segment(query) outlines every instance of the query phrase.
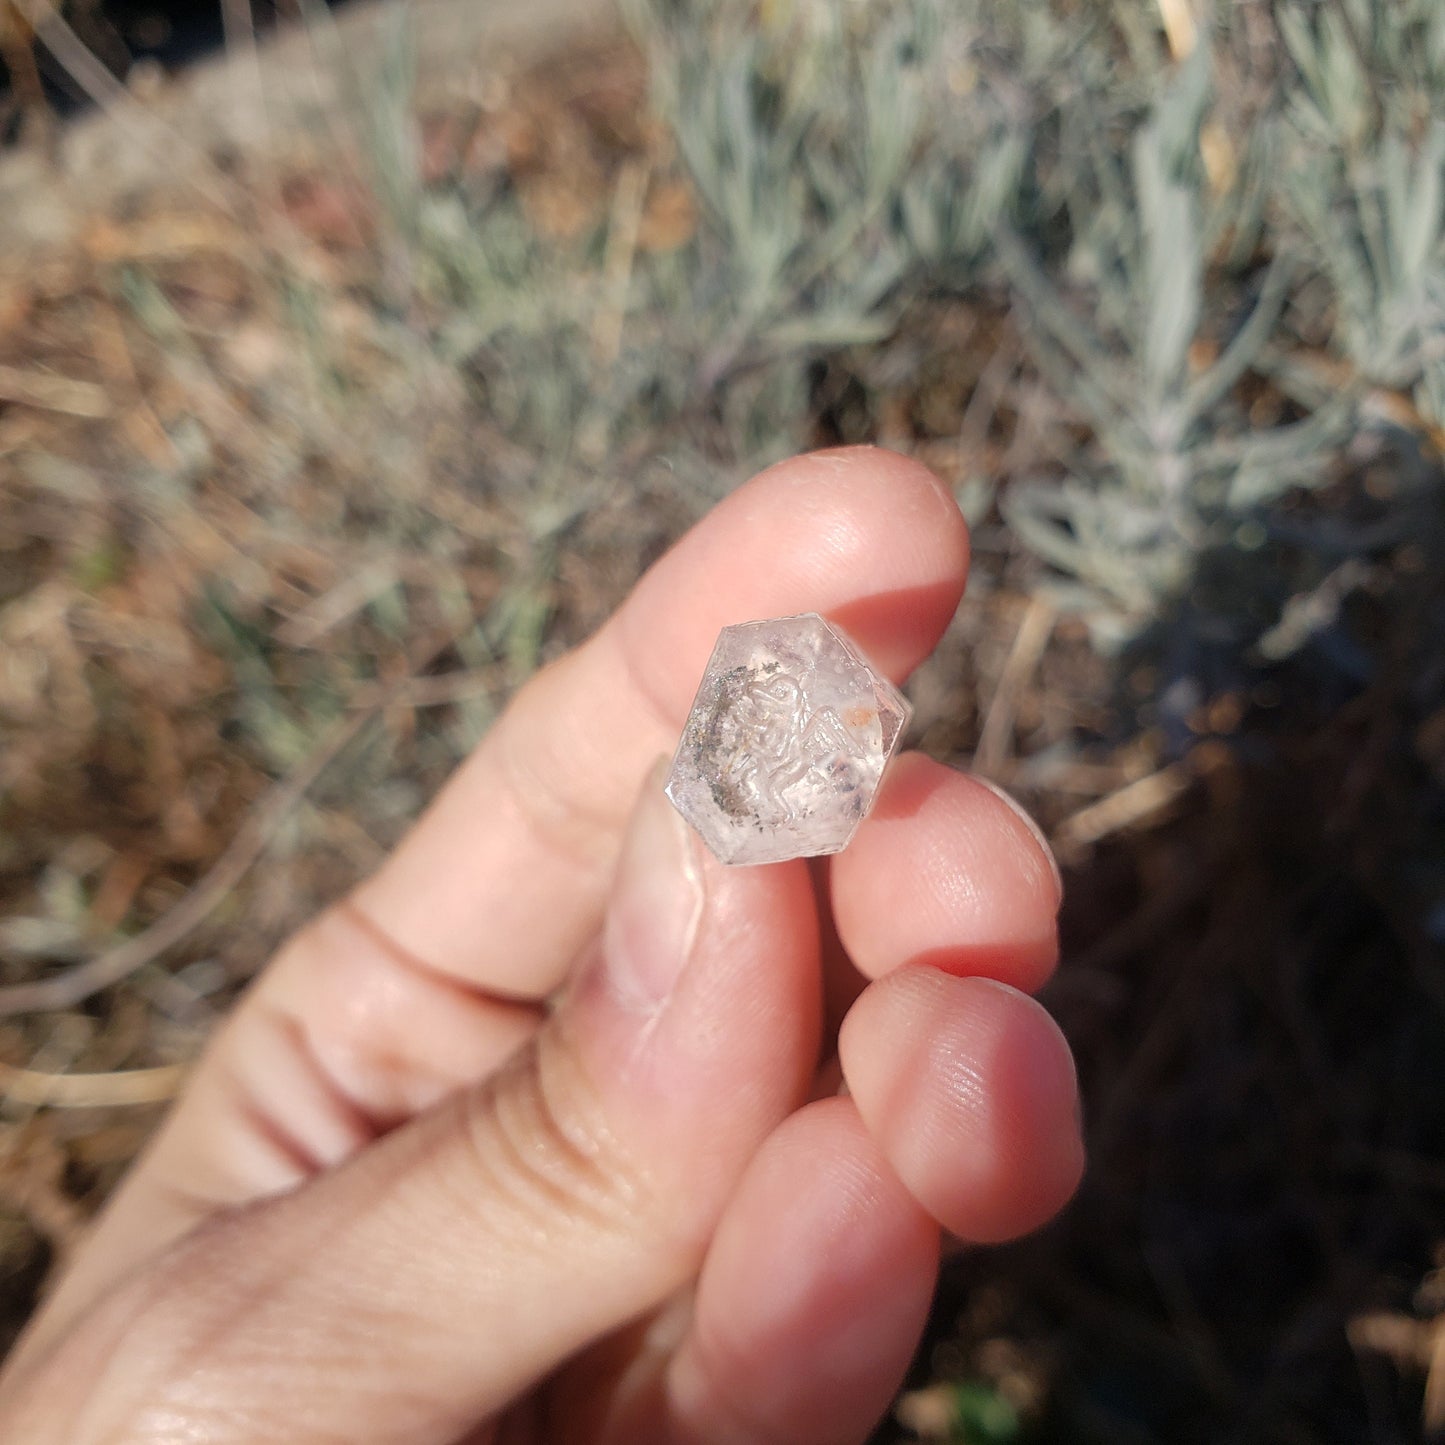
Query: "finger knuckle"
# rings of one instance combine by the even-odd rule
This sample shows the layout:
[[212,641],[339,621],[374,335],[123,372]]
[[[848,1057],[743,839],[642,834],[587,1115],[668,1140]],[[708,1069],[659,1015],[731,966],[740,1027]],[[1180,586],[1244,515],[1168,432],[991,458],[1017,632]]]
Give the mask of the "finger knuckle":
[[[502,792],[507,804],[545,856],[581,873],[592,872],[609,856],[616,821],[607,809],[589,803],[592,793],[579,776],[576,739],[559,740],[553,730],[535,723],[551,704],[547,691],[556,684],[551,669],[535,676],[515,699],[503,724],[497,729],[495,747]],[[558,669],[579,660],[579,653],[553,667]]]
[[634,1230],[645,1192],[641,1174],[611,1126],[595,1087],[570,1049],[546,1032],[485,1086],[462,1097],[463,1130],[476,1198],[488,1209],[500,1209],[546,1244],[560,1220],[589,1226],[596,1232],[626,1234]]

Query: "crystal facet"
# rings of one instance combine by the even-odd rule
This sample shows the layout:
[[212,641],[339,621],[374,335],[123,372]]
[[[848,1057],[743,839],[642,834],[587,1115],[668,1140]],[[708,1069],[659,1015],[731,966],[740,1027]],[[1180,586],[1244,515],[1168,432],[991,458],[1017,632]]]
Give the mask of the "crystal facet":
[[836,853],[846,846],[872,805],[883,771],[910,717],[910,705],[837,626],[812,613],[730,626],[721,631],[684,728],[665,786],[668,797],[722,863],[757,864]]

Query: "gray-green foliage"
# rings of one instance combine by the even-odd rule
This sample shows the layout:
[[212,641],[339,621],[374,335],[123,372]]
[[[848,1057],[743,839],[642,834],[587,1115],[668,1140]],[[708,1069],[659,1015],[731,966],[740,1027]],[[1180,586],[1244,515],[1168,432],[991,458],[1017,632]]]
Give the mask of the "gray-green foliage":
[[[1426,0],[1378,5],[1369,0],[1278,0],[1272,7],[1221,5],[1190,58],[1156,78],[1155,97],[1122,136],[1099,124],[1098,103],[1085,92],[1064,103],[1064,135],[1111,136],[1055,166],[1051,180],[1064,192],[1070,244],[1064,257],[1006,234],[999,249],[1036,342],[1035,358],[1062,398],[1089,419],[1093,444],[1067,460],[1067,477],[1014,488],[1004,509],[1022,540],[1071,579],[1064,595],[1082,607],[1103,637],[1127,637],[1187,585],[1199,552],[1230,540],[1242,517],[1330,474],[1329,463],[1359,421],[1358,404],[1370,384],[1413,393],[1422,415],[1439,426],[1445,401],[1445,65],[1445,6]],[[1223,137],[1232,154],[1232,174],[1210,176],[1203,162],[1223,88],[1243,85],[1233,61],[1260,20],[1276,39],[1277,77],[1270,93],[1235,111],[1247,123]],[[1326,314],[1353,375],[1343,383],[1305,379],[1292,363],[1291,304],[1309,321]],[[1242,409],[1233,389],[1249,370],[1268,375],[1307,412],[1302,420],[1261,430]],[[1252,252],[1271,258],[1241,274],[1230,266]],[[1190,355],[1196,340],[1217,358],[1201,368]]]
[[[1148,90],[1138,77],[1119,76],[1114,31],[1100,16],[1082,12],[1066,25],[1045,6],[1020,5],[1016,0],[874,0],[867,4],[809,0],[623,0],[623,9],[649,55],[656,103],[673,128],[681,157],[708,210],[708,288],[729,300],[735,315],[728,346],[831,345],[877,338],[921,286],[975,283],[988,265],[999,225],[1014,218],[1030,191],[1035,212],[1066,203],[1052,177],[1067,169],[1073,146],[1099,144],[1117,119],[1139,108]],[[1062,155],[1047,173],[1029,167],[1040,137]],[[1096,109],[1086,128],[1071,107],[1085,100]]]
[[[1225,541],[1243,515],[1322,475],[1322,449],[1339,440],[1347,418],[1341,405],[1328,406],[1304,421],[1261,431],[1251,428],[1232,392],[1249,368],[1261,367],[1287,297],[1292,266],[1283,252],[1265,269],[1246,311],[1230,288],[1211,285],[1209,271],[1225,217],[1238,214],[1207,175],[1200,142],[1212,99],[1210,52],[1203,44],[1164,83],[1123,144],[1091,146],[1060,179],[1071,221],[1071,245],[1050,274],[1028,241],[1007,231],[999,236],[999,254],[1016,293],[1037,364],[1061,397],[1088,419],[1093,442],[1068,459],[1065,478],[1018,484],[1004,499],[1005,514],[1023,542],[1072,579],[1059,596],[1087,613],[1100,641],[1120,641],[1156,616],[1166,601],[1185,587],[1199,552]],[[1201,339],[1218,351],[1209,365],[1196,366],[1192,352]]]
[[[601,274],[611,222],[579,244],[540,242],[509,190],[477,196],[417,187],[414,171],[390,163],[393,146],[375,147],[389,215],[396,213],[419,294],[441,304],[440,350],[486,387],[488,405],[508,436],[537,454],[555,495],[575,485],[574,469],[666,436],[666,460],[689,476],[729,478],[806,442],[808,362],[817,355],[886,337],[926,276],[972,280],[1006,209],[1018,196],[1032,118],[1019,109],[1026,90],[984,87],[975,54],[984,45],[1007,48],[1009,64],[1040,74],[1066,59],[1053,33],[967,27],[944,0],[885,0],[866,6],[797,1],[762,8],[735,0],[629,0],[625,9],[649,57],[656,104],[672,125],[679,157],[701,202],[704,217],[694,240],[675,254],[635,254],[621,295],[613,295]],[[595,360],[594,325],[611,305],[622,309],[621,344],[602,366]]]
[[[759,17],[751,5],[700,0],[628,0],[626,11],[650,54],[656,102],[674,129],[680,154],[706,206],[709,219],[707,293],[729,317],[711,357],[710,373],[717,374],[746,353],[877,339],[890,325],[889,303],[923,251],[941,263],[980,250],[1017,183],[1017,142],[1002,151],[981,144],[992,124],[986,115],[954,103],[959,77],[950,54],[957,41],[937,0],[887,0],[867,7],[810,3],[776,4]],[[958,164],[974,148],[989,155],[990,172],[977,181]],[[955,132],[947,146],[935,141],[945,120]]]
[[[1171,57],[1154,0],[624,0],[623,10],[649,59],[654,99],[703,208],[697,235],[675,254],[637,256],[618,295],[601,282],[608,227],[580,247],[540,244],[507,190],[480,197],[428,190],[382,146],[387,210],[401,215],[415,285],[445,307],[440,350],[477,379],[500,426],[539,459],[530,490],[546,538],[585,475],[608,455],[665,456],[681,476],[730,478],[806,439],[809,359],[892,335],[907,309],[934,291],[1008,287],[1041,377],[1088,434],[1008,487],[1001,505],[1019,540],[1058,571],[1059,597],[1086,613],[1100,640],[1121,640],[1151,620],[1188,584],[1196,558],[1288,492],[1324,479],[1369,386],[1406,391],[1437,426],[1445,417],[1445,8],[1435,0],[1240,0],[1203,13],[1191,55]],[[1296,365],[1301,318],[1312,345],[1326,316],[1353,379],[1342,387]],[[1288,420],[1256,421],[1240,387],[1253,373],[1290,401]],[[621,307],[621,343],[603,366],[596,360],[596,318],[606,306]]]
[[[628,10],[650,49],[657,94],[711,218],[711,276],[729,301],[710,379],[744,349],[795,340],[826,347],[888,329],[904,300],[933,284],[973,286],[1005,274],[1039,367],[1063,405],[1089,423],[1090,440],[1003,497],[1004,513],[1022,542],[1062,573],[1059,597],[1086,612],[1100,640],[1127,638],[1188,585],[1195,559],[1291,490],[1323,480],[1369,383],[1414,391],[1421,411],[1438,424],[1445,399],[1442,164],[1445,148],[1445,12],[1434,0],[1245,3],[1202,14],[1196,49],[1181,63],[1168,58],[1157,6],[1137,0],[1087,6],[995,0],[887,0],[871,5],[630,0]],[[1341,389],[1306,384],[1290,363],[1289,307],[1311,286],[1318,310],[1320,287],[1358,381]],[[1296,406],[1294,419],[1261,429],[1248,415],[1237,386],[1251,371],[1271,377]],[[1263,34],[1274,36],[1274,87],[1264,93],[1239,71]]]
[[1402,0],[1388,5],[1342,0],[1321,10],[1297,4],[1280,6],[1279,23],[1298,77],[1286,107],[1290,156],[1281,201],[1334,294],[1338,343],[1366,381],[1413,393],[1420,411],[1437,426],[1445,425],[1445,7],[1432,0]]

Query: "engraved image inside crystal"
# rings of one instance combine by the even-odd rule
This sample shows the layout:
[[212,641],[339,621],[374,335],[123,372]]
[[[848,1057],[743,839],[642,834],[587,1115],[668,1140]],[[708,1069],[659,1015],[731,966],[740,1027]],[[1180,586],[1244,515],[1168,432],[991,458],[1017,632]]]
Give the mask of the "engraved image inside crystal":
[[[708,734],[719,776],[714,781],[714,797],[729,814],[752,814],[757,825],[789,823],[816,804],[820,790],[851,798],[854,811],[862,811],[858,793],[867,740],[851,736],[834,706],[815,704],[803,679],[786,672],[776,660],[755,669],[739,668],[725,680],[714,707]],[[879,732],[876,712],[856,706],[848,710],[855,727]]]
[[756,863],[834,852],[844,847],[873,800],[881,774],[907,716],[907,703],[866,661],[844,634],[814,614],[724,628],[706,671],[675,758],[666,791],[720,859],[727,862]]

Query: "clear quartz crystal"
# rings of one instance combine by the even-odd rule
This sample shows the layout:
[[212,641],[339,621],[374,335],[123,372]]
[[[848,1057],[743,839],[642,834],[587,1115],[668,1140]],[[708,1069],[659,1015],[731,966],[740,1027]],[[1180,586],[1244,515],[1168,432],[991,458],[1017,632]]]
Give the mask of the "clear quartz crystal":
[[886,763],[897,746],[911,712],[908,702],[868,661],[840,628],[812,614],[728,626],[721,632],[689,714],[667,779],[666,794],[722,863],[757,864],[836,853],[845,847],[872,805]]

